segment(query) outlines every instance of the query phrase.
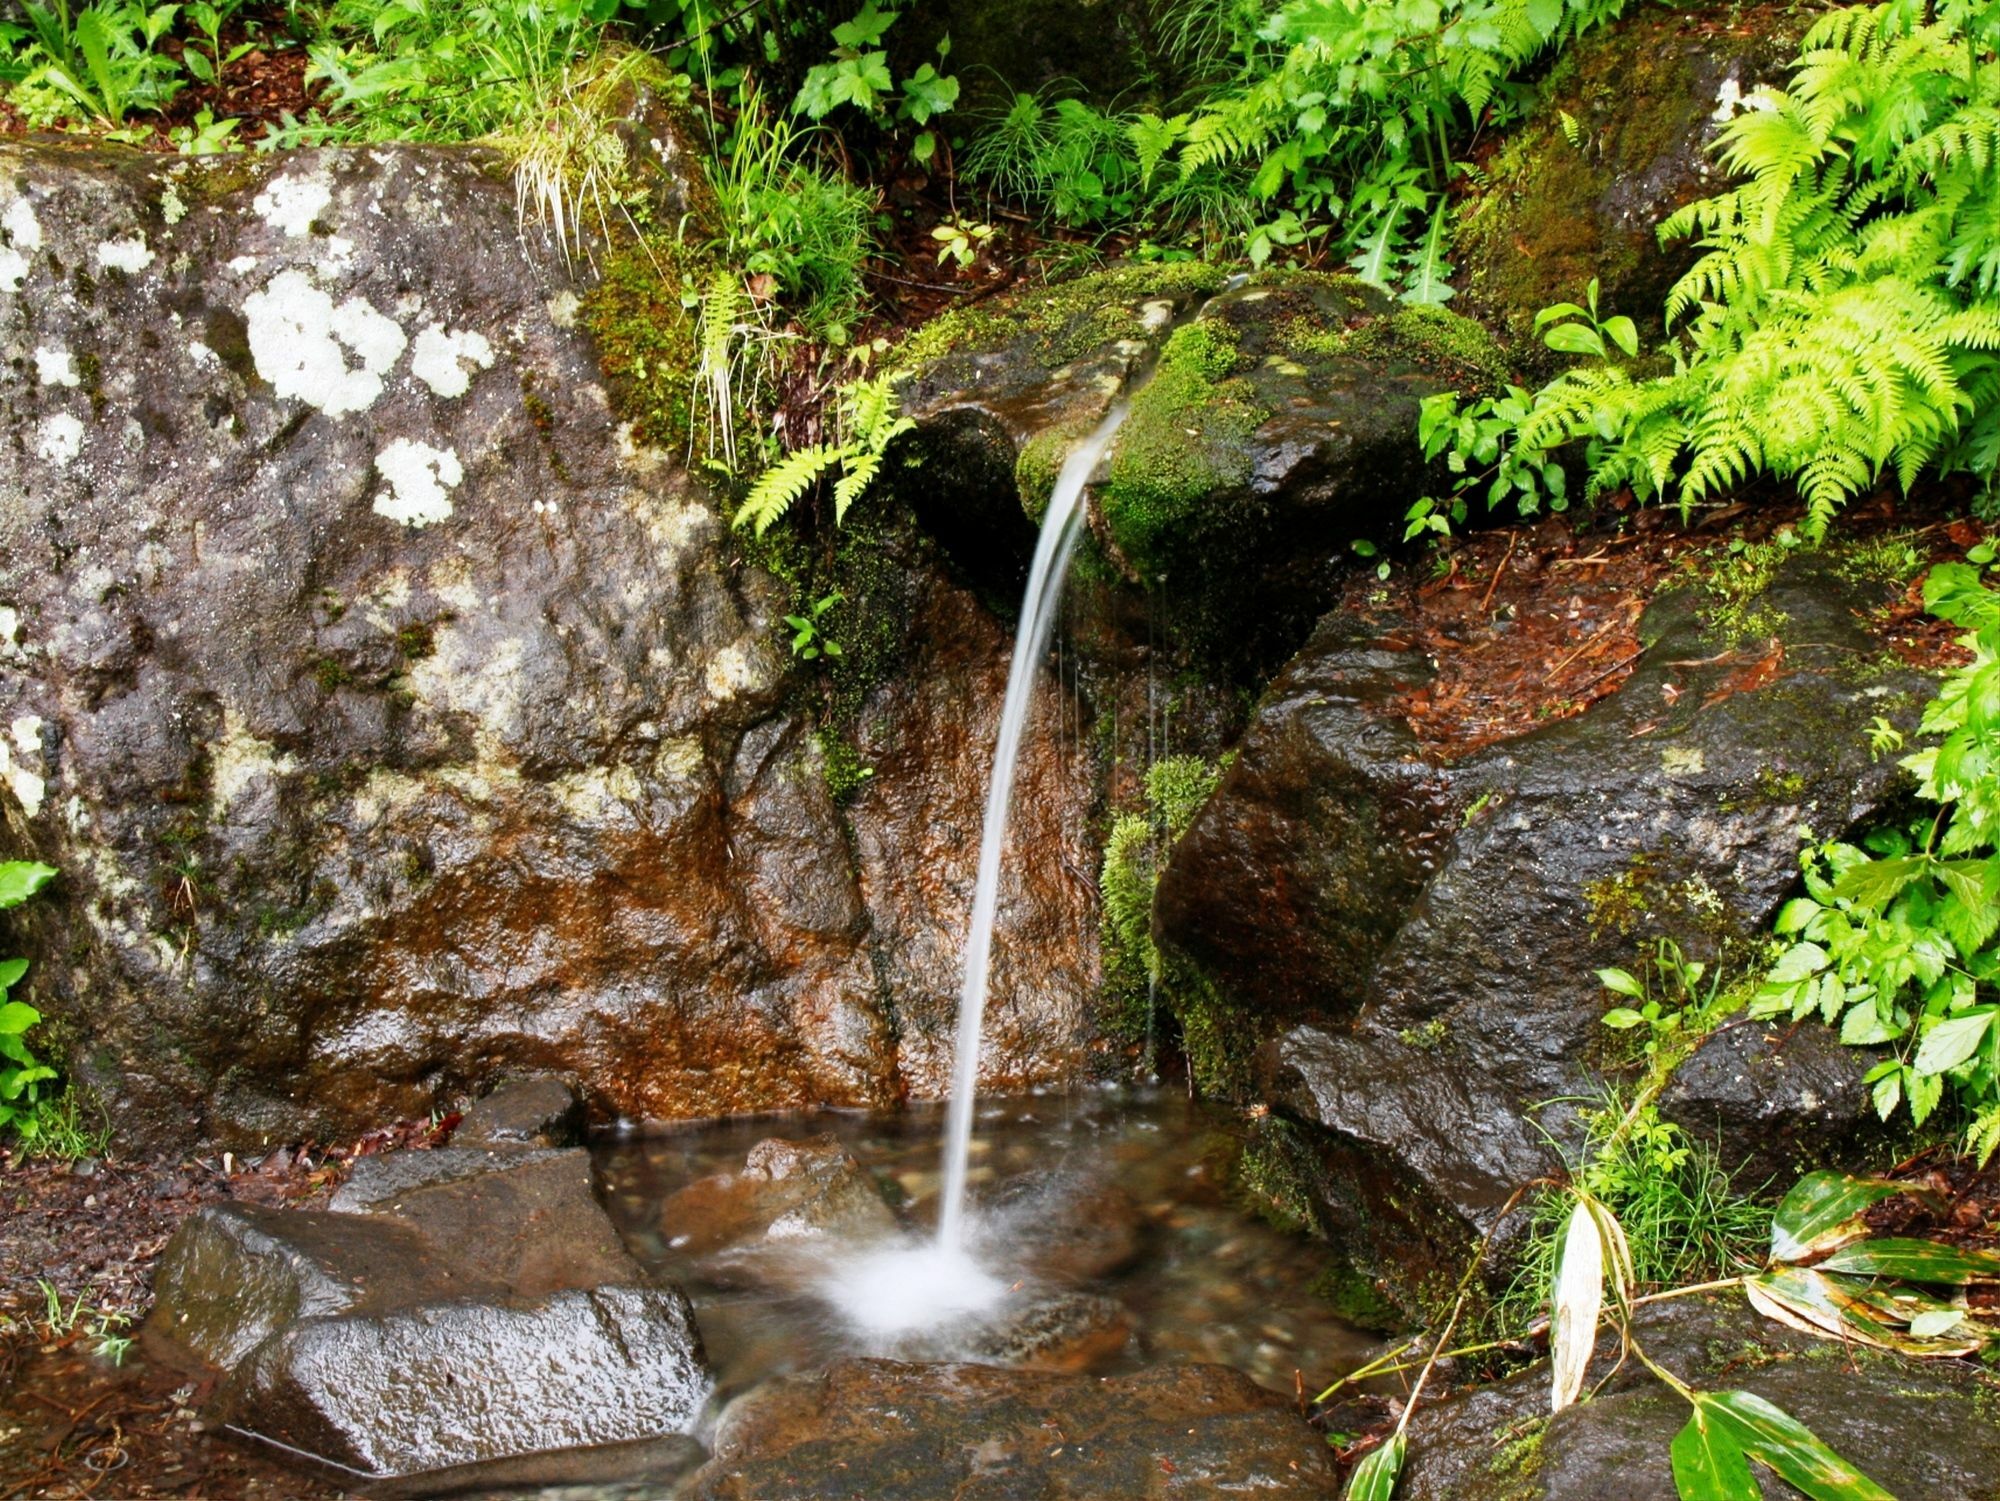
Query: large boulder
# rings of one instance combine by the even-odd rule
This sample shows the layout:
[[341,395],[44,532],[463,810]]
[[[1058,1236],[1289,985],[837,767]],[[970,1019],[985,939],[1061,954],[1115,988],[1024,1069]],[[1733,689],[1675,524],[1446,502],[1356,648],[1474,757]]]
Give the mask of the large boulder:
[[[855,813],[865,852],[855,855],[779,624],[793,602],[774,576],[742,560],[707,494],[613,414],[604,370],[562,255],[516,222],[514,193],[477,151],[389,147],[200,161],[93,148],[8,146],[0,154],[0,350],[25,375],[0,397],[0,723],[0,808],[17,843],[64,870],[64,885],[34,912],[34,1002],[70,1031],[73,1065],[135,1139],[243,1144],[356,1129],[508,1072],[559,1072],[581,1083],[597,1115],[670,1117],[815,1104],[882,1105],[941,1079],[924,1025],[906,1076],[893,997],[907,979],[934,995],[962,933],[1007,633],[917,557],[950,643],[922,647],[921,678],[882,687],[874,734],[907,747],[886,757]],[[1059,1078],[1083,1051],[1094,972],[1094,895],[1053,868],[1024,864],[1004,912],[996,1014],[1033,1017],[1033,1042],[998,1050],[992,1083]],[[1090,779],[1043,740],[1026,772],[1021,847],[1076,845],[1087,823]],[[926,889],[872,900],[921,854]],[[947,715],[957,731],[946,755],[920,739]]]
[[522,1150],[467,1152],[490,1160],[477,1172],[437,1152],[410,1152],[379,1160],[404,1164],[386,1177],[404,1186],[335,1212],[279,1210],[232,1203],[204,1208],[181,1225],[161,1257],[145,1338],[151,1351],[174,1363],[223,1371],[210,1419],[332,1474],[392,1481],[403,1493],[426,1494],[529,1478],[549,1481],[647,1477],[684,1467],[711,1382],[690,1305],[678,1288],[656,1285],[629,1256],[594,1196],[587,1152]]
[[[1455,1269],[1519,1187],[1554,1166],[1549,1139],[1573,1140],[1573,1113],[1559,1101],[1589,1090],[1608,1049],[1597,968],[1636,965],[1654,937],[1674,937],[1695,959],[1747,952],[1795,881],[1802,828],[1831,835],[1882,809],[1903,785],[1893,763],[1870,760],[1866,729],[1877,714],[1909,724],[1929,685],[1888,656],[1855,616],[1882,592],[1819,560],[1792,562],[1729,623],[1710,622],[1691,590],[1657,597],[1640,621],[1641,650],[1623,686],[1582,713],[1444,765],[1418,755],[1396,706],[1430,669],[1392,636],[1330,621],[1264,700],[1236,764],[1172,855],[1155,900],[1155,936],[1164,951],[1232,1009],[1231,1040],[1245,1051],[1261,1036],[1256,1089],[1314,1143],[1326,1222],[1353,1233],[1376,1270],[1413,1301]],[[1770,638],[1730,635],[1743,618]]]
[[1104,1379],[959,1364],[927,1365],[854,1359],[818,1374],[779,1381],[731,1406],[717,1428],[714,1460],[688,1481],[688,1501],[860,1501],[930,1501],[936,1497],[1163,1498],[1245,1493],[1274,1498],[1331,1498],[1338,1491],[1325,1443],[1279,1397],[1225,1366],[1161,1366],[1130,1376]]
[[[1641,1310],[1634,1329],[1648,1356],[1699,1391],[1747,1390],[1786,1411],[1889,1493],[1903,1498],[1988,1497],[2000,1457],[2000,1431],[1986,1415],[1993,1396],[1992,1379],[1961,1362],[1904,1360],[1865,1348],[1812,1339],[1758,1318],[1733,1294],[1728,1300],[1688,1300]],[[1690,1414],[1689,1403],[1629,1357],[1618,1367],[1617,1337],[1605,1335],[1591,1370],[1592,1398],[1550,1417],[1548,1368],[1539,1363],[1503,1382],[1421,1405],[1409,1424],[1407,1464],[1396,1494],[1404,1501],[1679,1501],[1668,1449]],[[1763,1473],[1764,1496],[1793,1499],[1800,1493]]]
[[1028,556],[1033,534],[1015,522],[1013,547],[996,553],[992,538],[1009,534],[997,510],[1010,472],[1027,513],[1039,517],[1068,448],[1103,420],[1122,390],[1131,402],[1091,496],[1090,523],[1099,553],[1083,570],[1165,593],[1165,628],[1218,664],[1253,679],[1285,659],[1332,600],[1355,539],[1382,540],[1396,531],[1427,476],[1415,435],[1419,400],[1435,391],[1489,389],[1504,373],[1497,346],[1473,323],[1437,308],[1405,307],[1355,277],[1270,271],[1226,287],[1212,267],[1127,267],[943,317],[897,354],[911,370],[903,406],[917,422],[929,526],[970,570],[1000,582]]
[[1726,181],[1710,150],[1718,132],[1763,85],[1781,83],[1804,24],[1790,5],[1755,4],[1732,9],[1643,7],[1579,40],[1552,68],[1533,107],[1491,154],[1457,222],[1455,260],[1466,307],[1509,340],[1522,363],[1544,370],[1554,362],[1533,327],[1537,311],[1556,302],[1578,302],[1593,277],[1601,283],[1602,309],[1635,316],[1649,345],[1657,340],[1666,293],[1699,253],[1691,240],[1662,248],[1655,230],[1666,217],[1688,203],[1719,191]]

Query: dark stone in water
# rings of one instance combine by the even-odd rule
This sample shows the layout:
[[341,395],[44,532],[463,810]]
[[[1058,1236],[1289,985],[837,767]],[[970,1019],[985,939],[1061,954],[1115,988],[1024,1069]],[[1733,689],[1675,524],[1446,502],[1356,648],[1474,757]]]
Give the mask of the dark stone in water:
[[[1904,1501],[1991,1496],[2000,1464],[2000,1429],[1989,1418],[1990,1383],[1982,1373],[1956,1361],[1908,1361],[1864,1348],[1813,1339],[1759,1318],[1734,1297],[1715,1301],[1693,1299],[1641,1309],[1634,1331],[1650,1357],[1699,1390],[1746,1389],[1788,1412],[1864,1473]],[[1550,1417],[1548,1367],[1541,1363],[1505,1381],[1422,1404],[1411,1420],[1407,1466],[1396,1495],[1400,1501],[1677,1501],[1668,1446],[1689,1416],[1688,1403],[1631,1359],[1592,1399]],[[1590,1373],[1593,1382],[1612,1370],[1618,1356],[1616,1335],[1605,1334]],[[1795,1498],[1799,1493],[1764,1473],[1765,1497]]]
[[923,1365],[856,1359],[814,1375],[781,1380],[741,1400],[725,1412],[716,1437],[716,1457],[687,1482],[686,1501],[992,1501],[1204,1498],[1242,1492],[1277,1501],[1335,1497],[1336,1477],[1324,1443],[1281,1398],[1232,1369],[1210,1365],[1163,1366],[1121,1378],[1091,1378],[964,1364]]
[[1136,1200],[1122,1188],[1073,1171],[1058,1170],[1020,1174],[978,1204],[980,1216],[995,1223],[995,1233],[1007,1249],[1008,1262],[1036,1276],[1060,1282],[1078,1283],[1114,1274],[1130,1265],[1142,1251],[1143,1214]]
[[1060,1372],[1088,1370],[1121,1354],[1129,1342],[1132,1327],[1126,1309],[1113,1298],[1078,1293],[1059,1293],[1019,1298],[1001,1316],[960,1342],[962,1355],[1015,1368]]
[[873,1179],[830,1134],[802,1140],[770,1138],[751,1148],[742,1172],[714,1175],[687,1185],[666,1200],[660,1210],[661,1231],[675,1249],[694,1256],[759,1243],[828,1237],[858,1242],[887,1236],[896,1230],[896,1219]]
[[685,1436],[705,1401],[711,1383],[691,1308],[678,1288],[655,1285],[629,1255],[592,1193],[589,1154],[580,1150],[483,1152],[447,1149],[387,1156],[346,1212],[291,1211],[232,1204],[204,1208],[182,1224],[161,1257],[147,1347],[175,1363],[226,1368],[210,1418],[338,1474],[394,1479],[402,1494],[423,1494],[523,1477],[539,1481],[669,1473],[687,1460]]
[[455,1146],[495,1149],[513,1147],[569,1147],[582,1144],[583,1110],[576,1091],[562,1079],[544,1075],[505,1081],[467,1110],[451,1138]]

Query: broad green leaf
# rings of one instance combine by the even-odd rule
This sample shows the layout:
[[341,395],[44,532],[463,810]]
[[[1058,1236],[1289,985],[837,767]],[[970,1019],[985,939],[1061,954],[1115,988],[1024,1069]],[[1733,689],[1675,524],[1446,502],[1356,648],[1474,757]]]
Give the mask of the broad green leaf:
[[1606,1012],[1600,1019],[1602,1024],[1617,1030],[1626,1030],[1641,1024],[1645,1019],[1641,1012],[1628,1007],[1618,1007]]
[[1889,1277],[1959,1286],[1973,1281],[2000,1280],[2000,1253],[1960,1248],[1918,1238],[1879,1238],[1857,1242],[1839,1250],[1818,1264],[1818,1269],[1860,1275]]
[[1824,969],[1830,960],[1826,950],[1816,943],[1802,942],[1794,945],[1781,956],[1770,972],[1768,978],[1772,983],[1785,984],[1805,979]]
[[16,906],[25,901],[59,873],[53,868],[36,862],[7,861],[0,863],[0,911]]
[[1872,909],[1884,908],[1903,889],[1924,873],[1931,862],[1929,856],[1920,855],[1896,859],[1873,860],[1853,865],[1839,875],[1834,884],[1834,895]]
[[1638,350],[1638,336],[1635,323],[1629,316],[1619,315],[1606,320],[1602,326],[1605,334],[1609,336],[1628,357],[1636,357]]
[[1638,980],[1627,971],[1619,968],[1604,968],[1597,971],[1597,976],[1604,988],[1630,997],[1643,999],[1644,991]]
[[0,996],[4,996],[7,991],[22,978],[29,966],[29,960],[16,958],[0,962]]
[[1846,1461],[1797,1420],[1761,1397],[1745,1391],[1692,1394],[1697,1405],[1708,1407],[1714,1426],[1753,1458],[1766,1465],[1782,1479],[1816,1501],[1896,1501],[1892,1495]]
[[1550,1338],[1552,1381],[1552,1412],[1559,1412],[1575,1401],[1580,1392],[1594,1347],[1603,1303],[1604,1244],[1588,1199],[1578,1196],[1569,1219],[1551,1300],[1553,1311]]
[[1556,325],[1545,332],[1543,340],[1548,347],[1559,352],[1602,357],[1606,351],[1602,337],[1586,324],[1571,322]]
[[1832,1171],[1820,1171],[1803,1177],[1786,1195],[1774,1213],[1770,1257],[1775,1262],[1797,1262],[1860,1237],[1865,1231],[1861,1216],[1868,1207],[1903,1190],[1903,1186],[1890,1180],[1858,1178]]
[[1753,1477],[1743,1450],[1712,1421],[1711,1414],[1698,1399],[1688,1421],[1670,1445],[1670,1454],[1675,1482],[1682,1501],[1761,1501],[1761,1489]]
[[22,1002],[8,1001],[0,1004],[0,1035],[20,1035],[41,1021],[41,1015],[36,1009]]
[[1366,1456],[1356,1467],[1343,1494],[1345,1501],[1391,1501],[1404,1461],[1407,1445],[1406,1435],[1399,1430],[1389,1440]]
[[1995,1008],[1985,1007],[1943,1020],[1924,1035],[1913,1064],[1919,1075],[1937,1075],[1957,1066],[1972,1056],[1992,1024]]
[[1901,1035],[1900,1030],[1884,1024],[1875,1006],[1871,1004],[1856,1005],[1847,1012],[1841,1028],[1840,1039],[1844,1044],[1852,1046],[1868,1046],[1891,1041]]

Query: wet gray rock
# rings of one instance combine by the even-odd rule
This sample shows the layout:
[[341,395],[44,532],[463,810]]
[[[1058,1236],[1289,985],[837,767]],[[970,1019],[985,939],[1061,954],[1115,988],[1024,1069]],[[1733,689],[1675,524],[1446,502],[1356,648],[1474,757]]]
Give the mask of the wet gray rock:
[[1325,1445],[1284,1400],[1224,1366],[1162,1366],[1130,1376],[1100,1379],[970,1365],[921,1365],[857,1359],[815,1375],[779,1381],[731,1406],[717,1430],[715,1459],[687,1481],[688,1501],[932,1501],[942,1495],[977,1501],[1005,1498],[1194,1498],[1246,1492],[1278,1500],[1334,1497],[1338,1489]]
[[[933,988],[902,956],[956,951],[971,885],[980,798],[1009,642],[969,596],[936,580],[940,608],[960,611],[950,652],[923,647],[922,679],[886,690],[870,733],[911,748],[878,770],[860,812],[874,861],[924,860],[924,901],[877,908],[826,780],[814,728],[792,708],[783,585],[740,558],[710,496],[615,417],[564,260],[539,234],[519,234],[511,186],[480,151],[390,147],[202,160],[13,143],[0,150],[0,349],[22,375],[0,397],[0,807],[18,847],[63,869],[63,885],[27,916],[38,951],[70,957],[35,969],[27,997],[77,1040],[72,1063],[136,1144],[257,1147],[306,1135],[333,1140],[515,1074],[558,1074],[579,1084],[597,1117],[679,1117],[821,1104],[880,1105],[937,1088],[929,1054],[905,1060],[891,996]],[[1094,892],[1032,868],[1004,917],[997,1015],[1018,999],[1034,1037],[998,1055],[994,1084],[1060,1079],[1083,1053],[1094,974]],[[1088,776],[1038,769],[1021,839],[1082,845],[1090,811]],[[921,732],[947,715],[962,729],[949,765],[922,753]]]
[[1785,646],[1762,685],[1743,681],[1747,663],[1769,660],[1767,642],[1724,639],[1686,594],[1657,598],[1640,624],[1644,652],[1621,689],[1581,714],[1441,767],[1420,762],[1393,716],[1394,697],[1424,676],[1410,657],[1333,621],[1275,684],[1225,781],[1172,854],[1156,907],[1156,937],[1231,1003],[1239,1032],[1263,1033],[1256,1089],[1307,1132],[1325,1169],[1317,1185],[1331,1226],[1365,1233],[1354,1246],[1404,1294],[1457,1264],[1517,1188],[1553,1165],[1543,1129],[1565,1140],[1575,1127],[1569,1106],[1531,1109],[1589,1088],[1607,1040],[1596,968],[1635,965],[1656,936],[1676,937],[1693,957],[1711,958],[1759,935],[1796,879],[1800,827],[1832,834],[1882,809],[1903,785],[1896,767],[1869,759],[1866,728],[1877,713],[1909,724],[1929,685],[1882,652],[1854,616],[1880,594],[1807,559],[1788,566],[1752,608]]
[[1144,1216],[1138,1202],[1123,1188],[1072,1169],[1017,1174],[980,1201],[980,1216],[992,1223],[991,1235],[1007,1244],[1011,1260],[1035,1276],[1073,1284],[1111,1275],[1129,1266],[1141,1254]]
[[494,1149],[521,1147],[571,1147],[582,1141],[583,1111],[577,1094],[564,1080],[545,1075],[504,1081],[468,1109],[451,1136],[455,1146]]
[[[1749,1390],[1789,1413],[1892,1494],[1904,1497],[1989,1497],[2000,1456],[2000,1431],[1985,1416],[1992,1383],[1984,1373],[1955,1361],[1906,1361],[1864,1349],[1815,1340],[1756,1317],[1736,1298],[1725,1301],[1690,1300],[1642,1309],[1636,1331],[1649,1356],[1699,1390]],[[1668,1448],[1690,1413],[1686,1401],[1630,1359],[1593,1399],[1549,1417],[1547,1368],[1539,1364],[1504,1382],[1421,1405],[1410,1423],[1408,1457],[1397,1497],[1412,1501],[1677,1501]],[[1589,1375],[1594,1384],[1617,1360],[1615,1338],[1605,1337]],[[1799,1493],[1761,1470],[1765,1497],[1795,1498]]]
[[1721,1164],[1748,1186],[1763,1182],[1783,1183],[1851,1148],[1874,1116],[1863,1076],[1876,1057],[1840,1043],[1837,1034],[1814,1017],[1799,1025],[1769,1026],[1736,1021],[1709,1037],[1678,1067],[1658,1100],[1661,1117],[1716,1145]]
[[[335,1213],[226,1204],[201,1209],[175,1232],[155,1273],[155,1308],[143,1332],[149,1350],[173,1363],[225,1371],[208,1417],[321,1470],[389,1479],[400,1494],[433,1494],[479,1484],[655,1476],[687,1466],[687,1437],[711,1384],[692,1310],[678,1288],[656,1285],[627,1253],[592,1193],[588,1153],[577,1150],[457,1154],[448,1172],[390,1174],[395,1190]],[[408,1152],[381,1160],[441,1157],[444,1153]]]
[[525,1157],[536,1159],[558,1155],[546,1148],[529,1153],[516,1150],[449,1146],[429,1150],[388,1152],[364,1157],[354,1163],[347,1178],[329,1198],[329,1208],[337,1212],[361,1212],[387,1205],[405,1191],[429,1185],[452,1182],[520,1164]]

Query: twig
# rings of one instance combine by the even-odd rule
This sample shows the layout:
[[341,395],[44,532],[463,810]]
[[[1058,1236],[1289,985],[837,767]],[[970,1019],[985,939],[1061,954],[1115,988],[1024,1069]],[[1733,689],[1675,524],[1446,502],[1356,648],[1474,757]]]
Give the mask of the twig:
[[1604,669],[1578,686],[1573,692],[1581,692],[1594,686],[1604,678],[1621,669],[1637,662],[1643,654],[1642,649]]
[[1573,661],[1615,629],[1621,622],[1614,619],[1589,636],[1584,643],[1549,670],[1547,677],[1552,679]]
[[1480,613],[1485,613],[1509,562],[1519,542],[1520,532],[1516,531],[1510,538],[1509,546],[1495,572],[1479,607]]

